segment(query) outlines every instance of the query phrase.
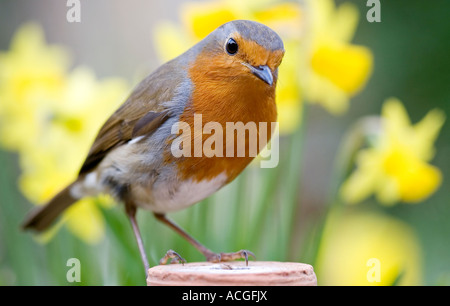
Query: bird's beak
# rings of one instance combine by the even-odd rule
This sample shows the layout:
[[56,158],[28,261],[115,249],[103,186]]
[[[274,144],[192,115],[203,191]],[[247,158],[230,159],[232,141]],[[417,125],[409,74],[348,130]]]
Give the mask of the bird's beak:
[[257,66],[257,67],[247,64],[244,65],[247,66],[253,74],[262,80],[266,83],[271,86],[273,83],[273,77],[271,69],[266,65]]

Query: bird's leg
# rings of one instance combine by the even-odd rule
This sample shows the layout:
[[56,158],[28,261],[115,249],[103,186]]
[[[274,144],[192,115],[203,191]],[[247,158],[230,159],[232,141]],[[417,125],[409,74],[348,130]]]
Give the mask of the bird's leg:
[[204,246],[199,242],[191,236],[175,223],[163,214],[154,213],[156,219],[167,225],[184,238],[198,250],[205,256],[208,261],[210,261],[209,259],[217,255],[215,253]]
[[131,223],[133,230],[138,246],[141,257],[145,270],[146,277],[149,269],[149,264],[145,251],[141,235],[136,219],[136,208],[134,205],[130,205],[126,202],[126,211]]
[[[191,236],[175,223],[163,214],[153,213],[158,220],[167,225],[179,234],[184,238],[205,256],[206,260],[210,262],[230,261],[238,259],[244,258],[246,262],[246,265],[248,265],[248,257],[249,255],[255,258],[255,255],[251,252],[247,250],[241,250],[237,252],[231,253],[216,253],[210,250],[204,246],[199,242]],[[162,261],[166,258],[167,254],[166,255],[161,261]]]

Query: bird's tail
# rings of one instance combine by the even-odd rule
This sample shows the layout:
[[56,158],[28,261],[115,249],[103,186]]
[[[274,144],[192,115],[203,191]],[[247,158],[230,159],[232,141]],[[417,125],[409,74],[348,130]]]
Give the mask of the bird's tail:
[[67,208],[72,204],[79,200],[71,195],[70,190],[75,183],[72,183],[60,192],[48,202],[45,206],[37,208],[29,214],[22,225],[22,229],[32,229],[38,231],[42,231],[48,228],[57,217]]

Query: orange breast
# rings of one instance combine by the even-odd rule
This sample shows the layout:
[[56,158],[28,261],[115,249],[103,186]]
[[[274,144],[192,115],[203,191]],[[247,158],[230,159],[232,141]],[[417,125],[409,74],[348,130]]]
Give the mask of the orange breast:
[[[245,66],[229,62],[227,54],[211,56],[200,55],[189,70],[189,75],[192,81],[193,87],[192,99],[180,117],[180,121],[188,124],[191,128],[191,135],[185,135],[184,143],[190,143],[191,157],[176,158],[169,153],[166,157],[166,162],[176,162],[182,179],[193,179],[197,181],[213,178],[225,171],[229,181],[233,180],[251,161],[254,157],[251,153],[252,145],[256,143],[257,152],[266,145],[271,136],[271,123],[276,121],[275,86],[270,86],[253,76]],[[220,125],[223,132],[222,138],[223,150],[215,143],[211,146],[211,136],[219,131],[214,130],[212,134],[205,134],[197,130],[195,134],[201,137],[201,141],[194,138],[194,114],[202,116],[202,130],[208,122],[216,122]],[[194,147],[200,143],[204,145],[209,138],[208,146],[222,151],[222,157],[218,156],[207,157],[204,153],[199,157],[194,157]],[[236,122],[241,122],[251,129],[256,127],[256,136],[247,130],[243,133],[236,132],[232,127]],[[243,154],[238,148],[245,148],[244,157],[239,157],[238,153]],[[266,137],[259,138],[260,133],[265,133]]]

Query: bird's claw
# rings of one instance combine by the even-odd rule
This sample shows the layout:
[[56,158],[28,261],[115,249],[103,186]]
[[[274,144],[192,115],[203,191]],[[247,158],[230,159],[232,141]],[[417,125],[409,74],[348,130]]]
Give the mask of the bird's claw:
[[245,259],[246,265],[247,267],[248,265],[248,259],[249,255],[255,259],[256,259],[256,257],[253,252],[246,250],[241,250],[237,252],[227,253],[215,253],[207,254],[205,259],[209,262],[216,262],[233,261],[239,259]]
[[168,250],[164,256],[159,262],[160,265],[164,265],[167,264],[168,260],[171,259],[170,262],[170,264],[177,264],[181,263],[182,264],[186,263],[186,260],[179,255],[178,253],[173,250]]

